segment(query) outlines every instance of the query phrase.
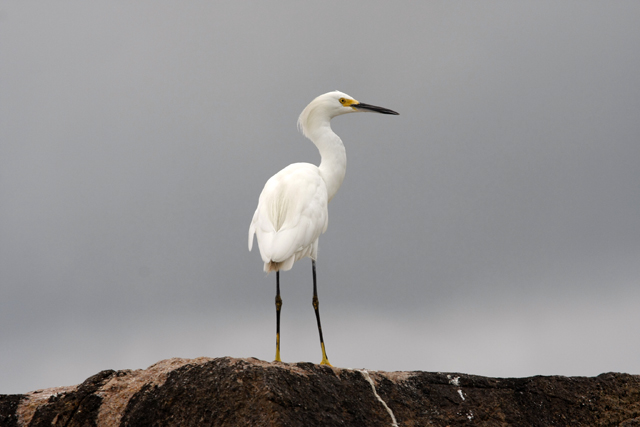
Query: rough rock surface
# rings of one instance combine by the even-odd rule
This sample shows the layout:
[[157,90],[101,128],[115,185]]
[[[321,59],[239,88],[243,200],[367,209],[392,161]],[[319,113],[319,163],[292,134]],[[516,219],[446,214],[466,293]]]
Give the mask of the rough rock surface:
[[145,370],[103,371],[89,378],[80,385],[35,391],[21,395],[0,395],[0,426],[287,426],[603,426],[640,427],[640,375],[608,373],[592,378],[555,376],[523,378],[491,378],[461,374],[417,372],[374,372],[326,367],[309,363],[270,363],[255,359],[199,358],[195,359],[171,359],[159,362]]

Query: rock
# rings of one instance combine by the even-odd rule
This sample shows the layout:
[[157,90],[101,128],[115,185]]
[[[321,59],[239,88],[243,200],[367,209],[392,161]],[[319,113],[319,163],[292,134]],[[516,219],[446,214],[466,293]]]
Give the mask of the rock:
[[640,376],[610,373],[591,378],[582,377],[540,376],[528,378],[490,378],[463,374],[416,372],[371,372],[322,366],[309,363],[271,363],[252,359],[226,358],[170,359],[159,362],[144,370],[102,371],[77,386],[40,390],[20,395],[0,395],[0,427],[27,426],[348,426],[407,426],[640,426]]

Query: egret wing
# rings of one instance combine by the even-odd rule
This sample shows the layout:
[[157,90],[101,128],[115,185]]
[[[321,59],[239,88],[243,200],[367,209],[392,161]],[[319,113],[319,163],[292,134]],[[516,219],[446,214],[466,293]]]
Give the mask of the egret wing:
[[320,235],[326,230],[328,222],[327,195],[326,186],[316,166],[304,163],[298,163],[289,166],[272,177],[266,184],[260,196],[259,203],[250,226],[249,235],[249,245],[251,249],[254,232],[257,236],[259,248],[264,262],[283,262],[295,256],[292,261],[308,256],[315,258],[317,245],[315,243]]

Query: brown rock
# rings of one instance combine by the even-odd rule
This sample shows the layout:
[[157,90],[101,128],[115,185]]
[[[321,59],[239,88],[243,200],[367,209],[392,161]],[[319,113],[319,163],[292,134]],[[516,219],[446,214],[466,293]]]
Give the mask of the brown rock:
[[399,426],[604,426],[640,427],[640,376],[609,373],[594,378],[558,376],[502,379],[459,374],[416,372],[372,372],[335,368],[307,363],[288,364],[264,362],[256,359],[200,358],[196,359],[171,359],[159,362],[145,370],[102,371],[76,386],[35,391],[22,395],[0,395],[0,426],[235,426],[391,426],[395,420]]

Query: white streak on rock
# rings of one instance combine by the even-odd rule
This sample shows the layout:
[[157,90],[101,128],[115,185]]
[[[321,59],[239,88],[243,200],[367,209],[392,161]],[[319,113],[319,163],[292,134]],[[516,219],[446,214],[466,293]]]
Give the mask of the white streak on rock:
[[367,370],[363,369],[364,370],[359,370],[359,371],[363,376],[370,384],[372,388],[373,392],[375,396],[382,404],[386,409],[390,416],[392,420],[392,424],[390,424],[394,427],[398,427],[397,421],[392,411],[388,406],[382,399],[378,394],[376,390],[375,385],[368,373]]

